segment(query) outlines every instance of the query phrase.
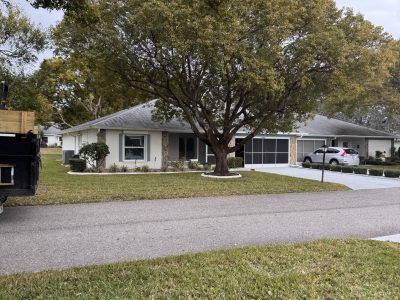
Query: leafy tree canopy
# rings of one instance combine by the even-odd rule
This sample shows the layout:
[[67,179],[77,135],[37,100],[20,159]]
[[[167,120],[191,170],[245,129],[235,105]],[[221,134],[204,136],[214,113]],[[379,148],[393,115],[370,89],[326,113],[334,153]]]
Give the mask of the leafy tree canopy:
[[31,1],[33,0],[27,0],[32,6],[36,8],[40,8],[53,9],[70,11],[83,9],[87,7],[87,1],[83,0],[37,0]]
[[[101,0],[98,7],[99,21],[87,37],[92,47],[104,55],[109,63],[109,67],[134,89],[140,90],[160,99],[154,117],[164,120],[174,116],[180,116],[190,124],[194,133],[211,148],[215,155],[217,163],[215,173],[224,176],[228,173],[226,161],[227,153],[235,151],[254,136],[262,132],[291,131],[295,121],[308,117],[322,102],[338,104],[345,109],[362,104],[363,97],[369,90],[381,87],[388,76],[388,68],[393,62],[392,39],[379,28],[348,10],[337,10],[334,0],[229,0],[214,1],[198,0],[172,0],[167,2],[160,0]],[[245,128],[249,135],[240,143],[233,146],[229,144],[238,131]]]
[[17,7],[9,3],[1,1],[0,4],[0,75],[15,71],[15,69],[27,63],[31,63],[37,59],[37,53],[41,51],[45,48],[46,44],[45,34],[38,28],[33,25],[27,17],[23,15]]

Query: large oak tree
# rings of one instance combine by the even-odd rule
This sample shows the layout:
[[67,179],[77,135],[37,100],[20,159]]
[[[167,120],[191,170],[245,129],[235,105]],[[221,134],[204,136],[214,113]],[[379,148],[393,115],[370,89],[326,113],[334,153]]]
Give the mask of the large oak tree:
[[[199,139],[208,145],[216,157],[216,175],[228,175],[227,154],[236,151],[256,135],[265,132],[291,131],[295,122],[307,117],[323,102],[351,104],[362,101],[361,95],[382,85],[393,59],[391,38],[380,29],[348,10],[338,10],[333,0],[173,0],[169,1],[159,0],[102,0],[97,3],[98,23],[87,34],[86,43],[104,56],[108,62],[108,68],[119,75],[131,88],[143,91],[159,99],[154,115],[157,120],[167,120],[172,117],[178,117],[188,122]],[[248,134],[239,144],[231,145],[231,141],[240,128],[246,130]]]

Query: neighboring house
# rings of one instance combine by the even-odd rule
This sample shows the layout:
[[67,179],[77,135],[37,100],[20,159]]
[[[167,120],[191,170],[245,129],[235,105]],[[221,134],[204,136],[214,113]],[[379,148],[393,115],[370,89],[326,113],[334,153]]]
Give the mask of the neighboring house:
[[62,145],[62,137],[61,130],[56,127],[53,125],[47,128],[43,126],[39,126],[39,131],[41,134],[41,144],[45,144],[49,147],[61,147]]
[[[184,157],[188,160],[196,159],[201,163],[213,164],[215,161],[214,156],[208,147],[195,136],[191,130],[190,126],[175,119],[169,122],[162,124],[152,121],[152,114],[155,100],[142,104],[63,131],[63,160],[66,165],[71,156],[77,153],[83,145],[96,142],[104,142],[109,146],[110,154],[106,159],[106,169],[114,164],[131,168],[138,167],[145,165],[157,169],[162,167],[164,163],[177,160]],[[308,121],[304,124],[299,124],[297,129],[290,133],[282,133],[271,135],[259,135],[241,149],[230,155],[244,157],[245,167],[282,166],[295,165],[303,161],[305,155],[325,144],[332,146],[349,147],[357,149],[362,157],[375,156],[376,151],[385,151],[387,156],[390,156],[390,150],[396,137],[388,133],[317,115],[314,119]],[[238,142],[247,134],[239,131],[231,144]]]

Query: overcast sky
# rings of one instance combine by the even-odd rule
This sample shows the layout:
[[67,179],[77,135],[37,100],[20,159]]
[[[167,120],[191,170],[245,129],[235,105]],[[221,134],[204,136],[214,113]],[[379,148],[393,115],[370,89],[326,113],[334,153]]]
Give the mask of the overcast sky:
[[[376,25],[382,26],[384,29],[394,37],[398,39],[400,38],[400,0],[335,0],[339,8],[344,6],[352,8],[356,12],[363,14],[366,18]],[[21,7],[25,14],[29,16],[34,23],[44,28],[54,25],[60,20],[61,20],[63,15],[62,12],[56,11],[50,11],[42,9],[33,9],[26,0],[12,0],[10,1],[17,4]],[[41,54],[41,59],[52,56],[50,51],[49,51],[42,55]]]

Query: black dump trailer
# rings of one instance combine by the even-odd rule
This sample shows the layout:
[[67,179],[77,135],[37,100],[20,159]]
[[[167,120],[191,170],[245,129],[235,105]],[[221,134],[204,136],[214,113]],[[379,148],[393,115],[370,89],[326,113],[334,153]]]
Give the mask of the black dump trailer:
[[0,134],[0,205],[4,203],[9,196],[30,196],[34,195],[36,191],[39,174],[40,156],[39,157],[40,143],[37,135],[32,133],[24,134]]
[[[33,133],[31,130],[26,133],[15,133],[2,129],[0,132],[0,214],[3,210],[3,205],[9,196],[31,196],[35,194],[39,177],[40,157],[40,140],[37,134]],[[15,119],[11,118],[12,112],[5,113],[4,103],[0,115],[0,130],[3,121],[3,125],[10,120],[15,123]]]

